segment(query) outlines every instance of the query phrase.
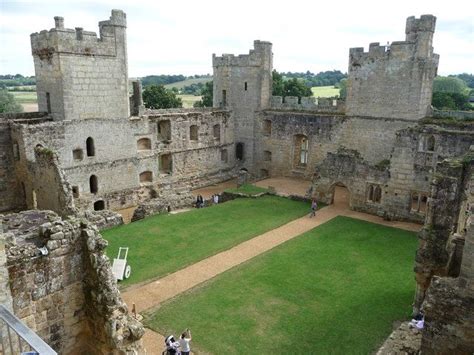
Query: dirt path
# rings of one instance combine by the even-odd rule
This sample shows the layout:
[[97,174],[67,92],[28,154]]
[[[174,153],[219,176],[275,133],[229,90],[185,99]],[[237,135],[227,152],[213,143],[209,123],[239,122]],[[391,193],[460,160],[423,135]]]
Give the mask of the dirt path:
[[[312,218],[305,216],[290,222],[278,228],[274,229],[225,251],[198,262],[163,278],[121,293],[124,300],[128,305],[136,304],[137,312],[142,312],[156,307],[161,303],[210,279],[281,244],[302,234],[340,215],[368,221],[384,225],[417,232],[421,227],[420,225],[406,222],[394,222],[386,221],[379,217],[362,213],[351,211],[348,206],[348,194],[346,189],[337,187],[334,204],[326,207],[318,211],[316,217]],[[147,329],[144,339],[145,347],[149,349],[157,349],[157,353],[149,350],[146,354],[161,354],[164,338],[159,334]]]

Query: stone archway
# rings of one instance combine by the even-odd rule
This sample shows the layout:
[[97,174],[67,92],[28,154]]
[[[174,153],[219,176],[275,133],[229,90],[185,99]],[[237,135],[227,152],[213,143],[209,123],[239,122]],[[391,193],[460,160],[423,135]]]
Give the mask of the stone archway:
[[332,194],[331,204],[334,204],[335,207],[346,209],[350,209],[351,203],[351,193],[350,191],[344,183],[340,182],[336,182],[331,186],[330,191],[331,196]]

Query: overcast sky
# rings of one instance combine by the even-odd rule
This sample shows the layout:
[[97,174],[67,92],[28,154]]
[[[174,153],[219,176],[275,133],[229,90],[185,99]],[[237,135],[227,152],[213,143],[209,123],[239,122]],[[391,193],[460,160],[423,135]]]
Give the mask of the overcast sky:
[[87,1],[67,0],[0,0],[0,74],[13,74],[34,75],[34,70],[30,47],[30,34],[54,27],[53,16],[64,16],[66,28],[82,27],[86,30],[98,32],[98,21],[109,19],[111,8],[123,9],[127,14],[129,77],[157,74],[183,74],[187,75],[212,73],[211,53],[220,54],[224,53],[245,54],[252,47],[254,38],[273,42],[274,68],[280,71],[309,71],[316,72],[336,69],[347,72],[348,52],[350,47],[367,47],[372,42],[386,43],[405,39],[405,19],[411,15],[432,14],[438,17],[434,39],[435,52],[441,55],[438,74],[443,75],[465,72],[474,73],[474,7],[471,0],[445,1],[437,0],[400,0],[394,1],[344,0],[328,1],[306,0],[275,1],[257,0],[216,1],[206,0],[103,0]]

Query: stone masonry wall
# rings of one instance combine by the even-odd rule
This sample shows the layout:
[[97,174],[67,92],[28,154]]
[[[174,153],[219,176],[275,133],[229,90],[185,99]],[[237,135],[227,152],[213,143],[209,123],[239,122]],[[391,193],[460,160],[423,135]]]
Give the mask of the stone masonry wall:
[[[329,152],[335,153],[340,148],[346,148],[358,151],[361,157],[369,163],[373,165],[390,158],[391,151],[395,143],[396,131],[412,126],[413,123],[398,120],[349,117],[342,115],[336,115],[312,113],[268,111],[260,114],[257,121],[260,139],[256,148],[256,160],[261,167],[268,170],[271,176],[296,176],[311,178],[316,171],[316,166],[323,162]],[[308,163],[304,166],[299,166],[294,163],[297,145],[295,139],[296,135],[304,135],[309,140]],[[264,127],[267,122],[272,126],[270,134],[266,133]],[[271,153],[271,160],[266,160],[264,154],[265,150]]]
[[100,38],[93,32],[83,31],[82,27],[75,30],[64,28],[64,19],[56,18],[56,27],[48,31],[42,31],[31,35],[32,52],[34,59],[39,111],[50,112],[55,120],[92,118],[115,119],[124,119],[129,117],[128,79],[126,35],[126,15],[120,10],[112,10],[110,20],[99,22]]
[[407,19],[405,41],[394,42],[389,46],[382,46],[378,43],[371,43],[368,52],[364,52],[363,48],[350,48],[347,90],[346,115],[394,118],[416,120],[426,117],[430,110],[433,80],[437,72],[439,56],[433,53],[432,42],[436,19],[433,15],[424,15],[417,19],[411,17]]
[[[142,325],[129,316],[125,305],[121,300],[116,282],[111,272],[110,263],[104,252],[107,242],[102,238],[94,226],[73,217],[63,220],[51,211],[26,211],[18,214],[0,216],[5,228],[2,238],[6,240],[7,266],[14,313],[44,340],[57,351],[64,354],[86,353],[91,354],[108,354],[114,351],[123,351],[127,353],[141,350],[140,339],[144,332]],[[39,247],[44,247],[44,252],[40,251]]]
[[24,206],[20,197],[20,193],[14,172],[14,147],[15,147],[11,138],[9,123],[6,119],[0,117],[0,212],[11,210],[22,207]]
[[272,84],[272,70],[273,56],[271,43],[257,40],[254,44],[254,49],[250,51],[248,55],[235,55],[225,54],[219,57],[213,54],[213,93],[213,107],[227,107],[232,111],[234,127],[235,142],[243,144],[243,159],[237,161],[239,167],[254,171],[256,148],[254,144],[258,132],[255,117],[255,111],[270,107]]
[[[138,205],[169,186],[178,189],[200,187],[232,178],[235,165],[233,123],[228,111],[191,109],[172,111],[147,111],[143,117],[126,120],[116,120],[94,119],[27,124],[13,123],[12,134],[19,143],[20,159],[15,165],[17,178],[25,184],[28,204],[33,207],[31,193],[36,188],[30,172],[37,163],[34,149],[38,144],[58,155],[59,163],[75,193],[75,205],[82,210],[92,209],[95,201],[104,201],[106,209],[120,209]],[[159,126],[163,120],[169,123],[170,131],[169,139],[159,134]],[[171,159],[171,171],[162,171],[162,155],[169,155]],[[90,179],[92,175],[96,176],[98,183],[98,192],[90,192]],[[94,154],[89,157],[86,143],[89,138],[93,140]],[[151,180],[141,181],[139,175],[144,172],[151,172]],[[197,128],[197,139],[191,139],[190,135],[191,125]],[[149,145],[141,146],[143,140],[147,141]]]

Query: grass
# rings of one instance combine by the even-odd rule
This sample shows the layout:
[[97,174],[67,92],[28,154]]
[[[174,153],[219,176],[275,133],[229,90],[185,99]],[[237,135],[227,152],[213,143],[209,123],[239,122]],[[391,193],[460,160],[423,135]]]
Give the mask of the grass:
[[237,188],[234,188],[226,189],[225,192],[234,193],[240,193],[248,195],[256,195],[264,192],[268,192],[269,190],[265,188],[260,187],[250,184],[245,184]]
[[201,96],[189,95],[177,95],[177,97],[181,98],[181,99],[183,103],[183,108],[192,108],[195,102],[199,101],[202,97]]
[[339,96],[339,89],[338,89],[333,86],[322,86],[320,87],[312,87],[311,89],[313,93],[313,96],[318,97],[330,97]]
[[37,103],[37,96],[36,92],[13,91],[12,91],[9,92],[14,96],[16,101],[20,104],[28,104]]
[[417,244],[415,233],[378,225],[345,217],[338,217],[252,260],[218,276],[205,284],[164,303],[157,311],[146,318],[146,325],[163,334],[177,334],[188,327],[192,330],[194,348],[207,353],[222,354],[271,354],[371,354],[390,333],[394,320],[405,319],[409,315],[414,294],[413,259]]
[[186,86],[190,86],[192,84],[204,83],[210,81],[212,81],[212,78],[193,78],[189,79],[173,83],[164,85],[164,87],[168,89],[173,89],[171,88],[176,87],[177,89],[181,89]]
[[164,276],[196,262],[284,224],[294,219],[302,216],[309,211],[309,204],[274,196],[265,196],[257,199],[249,199],[243,198],[203,209],[197,209],[184,213],[173,215],[158,215],[123,226],[116,227],[102,232],[103,237],[110,242],[106,252],[110,258],[116,257],[119,247],[130,247],[128,261],[132,268],[131,277],[120,284],[126,286]]

